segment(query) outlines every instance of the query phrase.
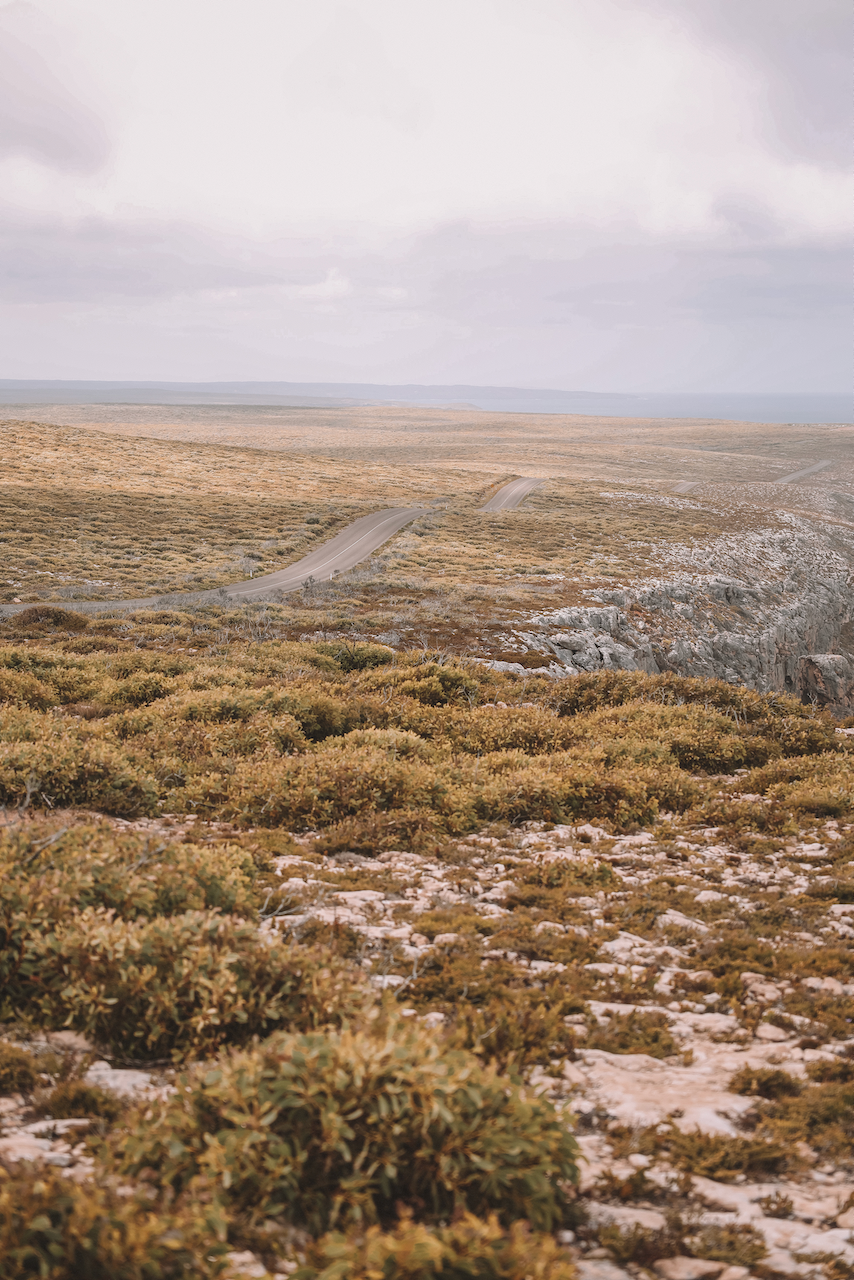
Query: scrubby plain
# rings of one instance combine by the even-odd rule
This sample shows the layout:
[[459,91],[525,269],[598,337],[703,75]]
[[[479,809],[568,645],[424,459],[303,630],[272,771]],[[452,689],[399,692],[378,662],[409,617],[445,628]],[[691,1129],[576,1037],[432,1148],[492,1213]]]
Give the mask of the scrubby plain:
[[[133,1276],[259,1274],[566,1276],[598,1247],[633,1269],[676,1255],[775,1274],[794,1256],[762,1223],[791,1225],[799,1194],[824,1219],[846,1214],[854,1105],[850,1045],[854,963],[845,903],[854,902],[851,739],[824,714],[788,698],[668,675],[598,673],[565,682],[500,674],[474,662],[368,644],[277,640],[273,609],[154,611],[91,620],[54,606],[36,606],[2,623],[2,855],[4,1164],[0,1217],[8,1274]],[[721,1221],[708,1187],[759,1187],[769,1214]],[[810,1267],[838,1276],[848,1250],[842,1229],[813,1232]],[[657,1109],[621,1078],[621,1064],[652,1077]],[[714,1125],[698,1133],[691,1107],[703,1088]]]
[[[554,680],[535,662],[523,675],[494,670],[510,620],[568,603],[787,524],[787,514],[849,537],[844,449],[834,478],[780,487],[781,473],[832,455],[842,435],[778,427],[745,432],[736,462],[687,448],[643,480],[615,472],[653,466],[648,427],[627,435],[623,454],[538,420],[527,433],[486,414],[447,449],[447,417],[394,411],[361,420],[331,415],[298,441],[277,430],[238,441],[193,425],[66,424],[8,422],[3,537],[6,597],[28,607],[0,621],[0,1276],[111,1280],[287,1274],[302,1280],[566,1280],[848,1278],[854,1265],[854,741],[849,724],[787,695],[666,672],[602,671]],[[293,560],[367,509],[435,502],[435,509],[346,578],[265,605],[179,604],[130,612],[120,599],[221,585]],[[477,507],[519,469],[508,458],[523,436],[548,484],[507,515],[481,516]],[[718,445],[734,442],[677,423],[667,440]],[[565,456],[543,471],[547,454],[572,443],[580,457],[569,481]],[[672,494],[689,460],[699,469],[700,491]],[[96,597],[104,610],[81,614],[74,601]]]

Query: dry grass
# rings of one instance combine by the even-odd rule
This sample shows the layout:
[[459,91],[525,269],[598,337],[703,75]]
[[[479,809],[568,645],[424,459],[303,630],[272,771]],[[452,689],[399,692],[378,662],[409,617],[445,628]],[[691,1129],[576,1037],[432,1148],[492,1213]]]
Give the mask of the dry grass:
[[[19,422],[0,424],[6,467],[0,498],[0,537],[5,571],[0,600],[128,599],[221,586],[292,563],[357,516],[386,505],[435,505],[435,510],[398,534],[371,561],[341,578],[288,599],[288,635],[351,632],[506,657],[506,628],[532,612],[591,600],[598,590],[657,571],[663,556],[677,564],[682,550],[706,546],[731,532],[776,528],[781,517],[771,504],[828,506],[845,466],[818,473],[808,488],[767,484],[768,475],[844,449],[844,431],[811,429],[810,440],[792,443],[789,429],[755,428],[754,435],[786,437],[773,447],[786,463],[699,451],[697,425],[612,424],[596,432],[584,420],[453,415],[413,411],[312,411],[291,411],[291,429],[271,431],[240,422],[226,429],[205,429],[202,411],[185,411],[182,427],[100,421],[97,430]],[[485,515],[478,510],[499,485],[524,469],[552,477],[514,512]],[[763,477],[748,493],[717,484],[687,495],[670,494],[671,481],[687,474],[677,456],[713,481],[726,466],[735,478]],[[544,467],[544,449],[561,441],[564,463]],[[694,439],[693,452],[674,454],[673,437]],[[720,448],[721,424],[703,434]],[[405,437],[405,457],[395,451]]]

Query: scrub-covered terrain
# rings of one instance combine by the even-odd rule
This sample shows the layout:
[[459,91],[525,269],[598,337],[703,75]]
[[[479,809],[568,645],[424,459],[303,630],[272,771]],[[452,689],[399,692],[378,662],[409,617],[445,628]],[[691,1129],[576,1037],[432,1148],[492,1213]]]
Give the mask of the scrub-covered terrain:
[[90,618],[45,602],[0,623],[0,1123],[0,1277],[295,1276],[301,1280],[419,1276],[616,1280],[648,1273],[670,1280],[808,1275],[844,1280],[854,1264],[854,739],[846,722],[791,697],[668,672],[590,671],[565,679],[495,670],[481,661],[330,636],[291,641],[277,607],[151,611]]

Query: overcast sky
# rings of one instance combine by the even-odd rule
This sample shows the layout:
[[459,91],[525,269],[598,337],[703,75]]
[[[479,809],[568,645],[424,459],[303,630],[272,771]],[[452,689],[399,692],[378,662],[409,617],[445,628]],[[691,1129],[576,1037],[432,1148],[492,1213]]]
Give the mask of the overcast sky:
[[0,9],[0,378],[39,378],[470,383],[620,391],[836,391],[849,387],[850,0],[217,0],[15,0]]

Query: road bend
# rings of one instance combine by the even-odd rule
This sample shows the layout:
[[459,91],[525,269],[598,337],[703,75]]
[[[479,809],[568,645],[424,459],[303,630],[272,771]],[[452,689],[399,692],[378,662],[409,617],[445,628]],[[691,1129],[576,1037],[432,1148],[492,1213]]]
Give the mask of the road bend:
[[223,600],[244,601],[258,600],[292,592],[310,583],[326,581],[353,568],[369,556],[407,524],[427,512],[429,508],[413,507],[381,510],[359,518],[335,536],[290,566],[274,572],[219,588],[189,593],[172,593],[130,600],[26,602],[0,605],[0,616],[9,616],[40,603],[65,606],[77,611],[94,613],[107,610],[173,606],[204,603]]
[[504,484],[480,510],[484,512],[497,512],[513,510],[530,491],[544,483],[544,479],[520,478]]

